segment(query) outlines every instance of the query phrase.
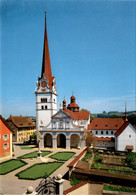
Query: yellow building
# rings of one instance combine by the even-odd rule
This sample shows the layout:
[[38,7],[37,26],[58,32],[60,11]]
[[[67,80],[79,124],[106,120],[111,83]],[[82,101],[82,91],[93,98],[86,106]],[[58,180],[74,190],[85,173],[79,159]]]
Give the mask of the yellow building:
[[30,139],[30,135],[31,135],[36,132],[36,125],[31,119],[26,116],[11,116],[6,120],[11,129],[12,129],[13,133],[13,142],[21,142],[28,141]]

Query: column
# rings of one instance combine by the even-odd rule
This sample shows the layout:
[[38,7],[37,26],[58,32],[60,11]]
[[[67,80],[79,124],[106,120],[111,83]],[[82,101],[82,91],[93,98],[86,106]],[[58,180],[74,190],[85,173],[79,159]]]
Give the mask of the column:
[[66,136],[66,149],[70,149],[70,138],[67,138]]
[[57,140],[55,136],[52,136],[53,148],[57,148]]

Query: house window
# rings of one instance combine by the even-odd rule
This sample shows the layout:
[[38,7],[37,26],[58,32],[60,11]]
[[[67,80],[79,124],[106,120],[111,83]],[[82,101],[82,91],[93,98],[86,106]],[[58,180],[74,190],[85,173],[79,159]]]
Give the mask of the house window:
[[6,144],[3,144],[3,149],[8,149],[9,148],[9,144],[8,143],[4,143]]
[[9,139],[9,135],[3,135],[3,140],[8,140]]
[[101,131],[101,134],[103,134],[103,131]]
[[106,134],[108,134],[108,131],[106,131]]
[[96,134],[98,134],[98,131],[96,131]]
[[113,131],[111,131],[111,134],[113,134]]
[[45,107],[46,111],[47,109],[47,104]]

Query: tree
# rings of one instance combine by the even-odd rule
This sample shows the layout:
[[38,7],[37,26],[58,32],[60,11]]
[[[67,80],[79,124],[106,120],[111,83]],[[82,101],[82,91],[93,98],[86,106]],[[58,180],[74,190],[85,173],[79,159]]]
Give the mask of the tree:
[[87,152],[91,151],[90,150],[90,147],[95,145],[95,138],[94,134],[88,131],[89,132],[86,132],[85,136],[85,140],[87,148]]

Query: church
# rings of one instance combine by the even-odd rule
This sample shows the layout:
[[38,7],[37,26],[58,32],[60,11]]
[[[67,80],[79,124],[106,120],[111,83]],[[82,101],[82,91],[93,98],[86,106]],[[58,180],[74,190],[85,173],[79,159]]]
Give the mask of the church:
[[42,66],[41,77],[39,77],[37,83],[37,87],[35,91],[36,99],[36,119],[37,123],[36,127],[38,140],[40,139],[40,148],[48,147],[57,148],[59,147],[68,149],[73,148],[78,148],[83,149],[85,146],[85,140],[84,138],[85,134],[85,130],[90,122],[90,111],[79,111],[79,107],[76,103],[76,98],[72,95],[70,99],[70,104],[66,105],[65,98],[61,104],[59,111],[57,111],[57,99],[56,82],[55,77],[52,76],[52,73],[50,61],[48,41],[47,35],[46,14],[45,12],[45,29],[44,40],[43,57]]
[[36,101],[36,122],[37,138],[40,142],[40,147],[43,148],[47,147],[56,148],[64,148],[68,149],[73,148],[83,149],[85,146],[85,133],[91,132],[94,136],[95,144],[97,147],[108,148],[113,148],[119,151],[131,151],[136,152],[136,131],[132,125],[127,121],[127,115],[125,120],[117,118],[106,118],[108,119],[100,118],[96,118],[90,123],[90,111],[80,111],[78,104],[76,104],[76,99],[73,94],[70,99],[70,102],[67,106],[65,99],[63,101],[60,105],[59,112],[57,109],[57,102],[56,79],[52,75],[50,60],[48,41],[47,34],[46,15],[45,11],[45,29],[44,40],[43,55],[41,76],[37,79],[37,86],[35,91]]

